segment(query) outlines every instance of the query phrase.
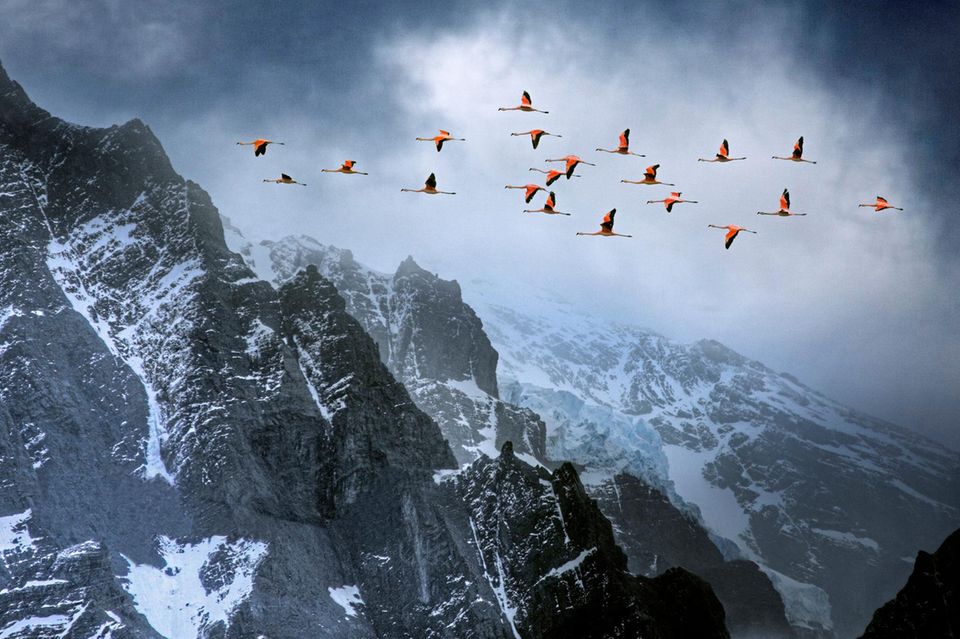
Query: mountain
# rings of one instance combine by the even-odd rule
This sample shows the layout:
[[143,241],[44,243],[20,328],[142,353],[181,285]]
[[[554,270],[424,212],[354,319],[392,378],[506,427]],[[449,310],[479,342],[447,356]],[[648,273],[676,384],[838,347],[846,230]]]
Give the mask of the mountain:
[[[855,637],[877,605],[891,596],[910,568],[906,560],[919,537],[932,538],[954,528],[960,519],[960,456],[913,433],[847,408],[784,373],[777,373],[711,340],[681,345],[649,330],[597,318],[576,310],[543,291],[504,291],[482,281],[447,282],[406,260],[392,276],[359,265],[351,253],[302,236],[253,244],[228,227],[228,241],[263,278],[279,283],[307,264],[315,264],[343,293],[349,310],[378,341],[385,362],[396,352],[450,350],[442,333],[420,327],[417,317],[444,317],[452,335],[466,335],[498,351],[496,400],[516,410],[531,409],[545,427],[543,454],[531,452],[534,460],[553,468],[553,460],[572,460],[589,492],[609,520],[635,574],[653,576],[682,565],[708,580],[725,606],[733,634],[788,632],[777,618],[782,604],[796,634],[807,637]],[[448,387],[493,402],[464,364],[457,375],[436,374],[432,369],[390,366],[408,388]],[[418,405],[437,419],[445,435],[472,423],[462,401],[451,401],[444,412],[430,407],[431,393],[410,391]],[[458,460],[471,453],[479,431],[467,429]],[[527,430],[533,442],[541,427]],[[742,600],[766,604],[743,607]],[[482,320],[482,337],[473,323]],[[482,428],[489,440],[497,432]],[[912,522],[925,522],[918,533]]]
[[922,551],[918,553],[912,573],[904,586],[893,599],[877,610],[861,639],[913,639],[960,636],[960,528],[948,537],[933,554]]
[[[932,545],[960,524],[960,455],[912,432],[852,410],[805,386],[789,374],[778,373],[709,339],[682,345],[646,329],[592,317],[541,291],[525,291],[519,308],[516,297],[482,282],[468,282],[464,287],[465,300],[474,308],[500,357],[501,383],[510,402],[533,409],[547,422],[547,455],[584,464],[583,479],[589,490],[625,470],[654,484],[671,483],[677,496],[694,506],[728,556],[755,560],[778,586],[793,625],[813,631],[832,628],[840,638],[859,634],[875,607],[890,597],[909,571],[908,560],[917,544]],[[617,526],[616,509],[600,505]]]
[[[547,432],[539,415],[500,399],[495,379],[498,357],[473,309],[463,301],[459,285],[422,269],[411,257],[401,263],[394,274],[379,273],[357,262],[350,251],[328,246],[304,236],[252,243],[235,227],[226,220],[227,241],[264,278],[279,286],[304,268],[316,268],[332,281],[346,300],[347,308],[379,342],[381,358],[407,387],[416,404],[436,420],[446,438],[453,443],[459,461],[468,464],[482,454],[495,459],[500,443],[511,439],[513,455],[531,465],[555,469],[559,464],[545,454]],[[669,485],[656,486],[626,473],[590,493],[614,524],[615,537],[624,550],[632,573],[654,578],[674,567],[684,567],[709,580],[727,612],[727,625],[734,637],[764,636],[768,639],[796,636],[787,622],[782,600],[767,576],[750,561],[727,561],[694,516],[677,509],[662,493]],[[624,452],[642,463],[661,454],[659,448],[623,447]],[[596,446],[610,446],[598,437]]]
[[[596,637],[727,637],[723,609],[706,582],[680,568],[654,578],[629,574],[608,522],[585,493],[575,468],[564,464],[552,471],[529,465],[507,440],[494,460],[485,454],[461,464],[454,452],[491,450],[497,437],[450,443],[381,360],[381,349],[318,268],[303,268],[276,287],[258,278],[226,245],[219,213],[201,187],[177,175],[149,127],[137,120],[105,129],[73,126],[38,108],[0,67],[0,637],[298,638],[302,637],[559,638],[575,623]],[[456,358],[428,360],[413,351],[396,356],[417,370],[452,376],[464,355],[485,398],[496,396],[495,351],[480,344]],[[544,431],[532,412],[484,399],[487,423],[516,420],[516,447],[528,446],[524,434]]]

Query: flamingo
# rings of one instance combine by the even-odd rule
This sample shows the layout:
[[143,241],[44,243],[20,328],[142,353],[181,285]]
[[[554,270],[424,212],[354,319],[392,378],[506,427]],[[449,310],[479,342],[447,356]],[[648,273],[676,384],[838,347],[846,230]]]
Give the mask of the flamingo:
[[439,130],[439,135],[432,137],[417,137],[416,141],[426,141],[435,143],[437,151],[440,152],[444,143],[448,141],[466,141],[462,138],[453,138],[448,130]]
[[601,148],[597,148],[596,151],[625,155],[633,155],[639,157],[646,157],[645,155],[634,153],[629,150],[629,141],[630,129],[626,128],[619,136],[619,146],[615,149],[610,150]]
[[729,157],[729,145],[727,139],[723,139],[718,152],[713,159],[707,159],[699,158],[698,162],[718,162],[723,163],[731,161],[744,160],[747,158],[743,157]]
[[368,173],[354,170],[353,168],[357,163],[353,160],[345,160],[339,168],[335,169],[321,169],[321,172],[339,173],[348,174],[357,174],[368,175]]
[[555,193],[551,191],[548,196],[543,207],[544,208],[533,210],[524,210],[524,212],[543,213],[550,215],[564,215],[568,216],[572,214],[569,213],[561,212],[554,209],[556,200]]
[[290,177],[289,175],[282,173],[280,178],[270,179],[264,179],[263,182],[275,183],[280,184],[298,184],[303,186],[307,186],[307,184],[297,181]]
[[893,206],[889,204],[887,200],[883,197],[878,195],[875,203],[867,203],[859,204],[859,207],[871,207],[875,208],[875,211],[878,212],[888,209],[893,209],[903,211],[903,208]]
[[284,143],[265,139],[257,139],[249,142],[237,142],[236,145],[252,145],[254,148],[255,157],[260,156],[265,154],[269,144],[273,144],[284,145]]
[[627,180],[621,180],[622,183],[650,185],[660,184],[670,186],[677,186],[674,184],[661,182],[656,179],[657,171],[660,166],[661,165],[657,164],[646,168],[644,174],[644,179],[639,181]]
[[524,189],[525,191],[524,197],[525,203],[529,204],[536,193],[541,190],[545,190],[544,187],[534,184],[528,184],[523,186],[516,186],[508,185],[503,188],[508,189]]
[[679,192],[671,192],[668,198],[660,200],[648,200],[646,204],[655,203],[664,203],[667,213],[672,212],[672,208],[675,204],[682,203],[699,203],[695,201],[680,199],[681,193]]
[[547,111],[542,111],[532,107],[532,101],[529,93],[525,90],[522,94],[520,105],[512,107],[500,107],[498,111],[516,111],[516,110],[528,112],[550,113]]
[[[530,168],[529,171],[535,171],[543,173],[547,175],[546,182],[546,186],[550,186],[558,179],[564,175],[564,172],[553,170],[546,170],[538,168]],[[579,174],[575,174],[571,177],[581,177]]]
[[511,136],[517,136],[530,135],[532,143],[534,149],[537,149],[540,141],[543,136],[547,136],[562,137],[562,135],[550,133],[540,129],[535,129],[525,132],[511,133]]
[[580,232],[577,233],[578,236],[599,236],[610,237],[614,236],[625,237],[632,237],[632,235],[620,234],[613,232],[615,213],[616,215],[616,209],[614,208],[605,215],[600,226],[600,230],[594,233]]
[[772,156],[772,159],[785,160],[796,162],[804,162],[814,164],[817,162],[807,160],[802,158],[804,139],[802,135],[797,141],[794,146],[792,154],[790,157],[784,157]]
[[757,212],[758,215],[767,215],[787,217],[788,216],[805,216],[806,214],[790,212],[790,197],[788,189],[785,188],[780,198],[780,209],[776,212]]
[[711,224],[707,227],[724,229],[728,231],[725,237],[725,248],[729,249],[735,239],[741,231],[755,234],[758,232],[734,225],[720,226]]
[[566,166],[564,174],[568,180],[573,176],[573,172],[578,165],[583,164],[592,166],[596,166],[596,165],[582,160],[582,159],[575,155],[569,155],[558,159],[547,159],[546,162],[565,162]]
[[422,189],[412,189],[402,188],[400,192],[406,192],[423,193],[431,195],[440,194],[444,194],[455,195],[455,192],[447,192],[436,190],[437,182],[434,173],[431,173],[426,180]]

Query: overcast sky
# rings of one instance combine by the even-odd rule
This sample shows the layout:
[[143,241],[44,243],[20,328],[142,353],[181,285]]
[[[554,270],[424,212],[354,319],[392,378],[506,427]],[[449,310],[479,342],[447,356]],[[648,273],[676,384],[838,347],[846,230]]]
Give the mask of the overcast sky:
[[[0,62],[41,106],[68,120],[101,127],[139,116],[158,134],[178,171],[210,191],[215,203],[253,240],[302,233],[345,248],[374,268],[391,272],[408,253],[439,275],[465,282],[477,277],[512,288],[517,280],[562,293],[571,303],[624,323],[643,325],[682,341],[713,337],[856,407],[960,447],[960,226],[957,178],[960,173],[960,10],[956,3],[800,3],[728,4],[607,3],[493,4],[340,3],[188,2],[95,2],[0,0]],[[559,209],[573,213],[569,218],[522,215],[522,196],[502,186],[540,181],[529,169],[571,152],[597,164],[578,171],[582,178],[555,183]],[[660,178],[701,203],[665,210],[643,202],[664,197],[670,188],[620,184],[661,163]],[[604,212],[618,208],[617,228],[634,239],[576,238],[575,231],[594,231]],[[729,252],[711,224],[742,224],[760,233],[740,237]],[[413,138],[432,135],[441,127],[469,140],[437,151]],[[400,187],[418,188],[430,171],[454,197],[400,194]],[[287,142],[258,159],[234,142],[261,136]],[[774,210],[785,186],[802,218],[757,217],[756,210]],[[498,112],[496,107],[516,104],[524,88],[549,115]],[[596,147],[612,148],[626,126],[638,158],[594,153]],[[697,157],[712,157],[723,137],[744,163],[698,164]],[[813,165],[773,161],[770,155],[787,155],[800,134]],[[878,213],[856,207],[879,193],[907,211]],[[528,139],[508,135],[536,127],[560,134],[533,150]],[[320,174],[350,158],[370,177]],[[310,184],[308,189],[262,184],[282,171]]]

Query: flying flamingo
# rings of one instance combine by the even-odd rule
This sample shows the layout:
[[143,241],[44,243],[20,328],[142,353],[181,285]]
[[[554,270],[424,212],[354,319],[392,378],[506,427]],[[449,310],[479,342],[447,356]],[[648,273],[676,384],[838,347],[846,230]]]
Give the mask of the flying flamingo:
[[660,184],[670,186],[677,186],[674,184],[661,182],[656,179],[657,171],[660,166],[661,165],[657,164],[646,168],[644,174],[644,179],[639,181],[627,180],[621,180],[622,183],[650,185]]
[[816,164],[816,162],[802,159],[804,139],[802,135],[797,141],[794,146],[792,154],[790,157],[784,157],[772,156],[772,159],[785,160],[796,162],[803,162]]
[[440,152],[445,141],[465,141],[465,139],[452,137],[449,131],[443,130],[439,130],[440,135],[432,137],[417,137],[416,141],[427,141],[435,143],[437,151]]
[[728,231],[725,237],[725,248],[729,249],[735,239],[741,231],[755,234],[758,232],[734,225],[721,226],[710,224],[708,227],[724,229]]
[[431,173],[426,180],[422,189],[412,189],[402,188],[400,192],[406,192],[423,193],[431,195],[440,194],[446,194],[453,195],[457,193],[453,192],[447,192],[436,190],[437,182],[434,173]]
[[348,174],[357,174],[368,175],[368,173],[357,171],[352,168],[357,164],[354,160],[345,160],[339,168],[335,169],[321,169],[321,172],[339,173]]
[[609,237],[613,236],[626,237],[632,237],[632,235],[620,234],[616,233],[613,231],[616,209],[614,208],[605,215],[600,226],[600,230],[594,233],[578,232],[577,236],[600,236]]
[[525,197],[525,203],[529,204],[536,193],[541,190],[545,190],[544,187],[534,184],[529,184],[522,186],[514,186],[508,185],[503,188],[508,189],[525,189],[524,199]]
[[675,204],[684,203],[699,203],[695,201],[680,199],[681,193],[679,192],[671,192],[669,197],[661,200],[648,200],[646,204],[655,203],[664,203],[667,213],[672,212],[672,208]]
[[632,155],[640,157],[646,157],[645,155],[634,153],[629,151],[629,141],[630,129],[626,128],[619,136],[619,144],[618,148],[610,150],[601,148],[597,148],[596,151],[625,155]]
[[565,162],[566,166],[564,174],[568,180],[573,176],[573,172],[579,164],[583,164],[593,166],[597,165],[590,163],[584,161],[576,155],[568,155],[563,158],[555,159],[547,159],[546,162]]
[[556,201],[555,193],[551,191],[548,196],[543,207],[544,208],[533,210],[524,210],[524,212],[543,213],[550,215],[564,215],[568,216],[572,214],[569,213],[561,212],[554,209]]
[[788,189],[785,188],[780,198],[780,209],[776,212],[757,212],[758,215],[767,215],[787,217],[788,216],[804,216],[807,214],[790,212],[790,197]]
[[275,183],[280,184],[299,184],[303,186],[307,186],[307,184],[299,182],[295,180],[288,175],[282,173],[280,178],[270,179],[264,179],[263,182]]
[[530,95],[527,91],[523,91],[520,105],[512,107],[500,107],[498,111],[516,111],[516,110],[528,112],[550,113],[547,111],[542,111],[532,107],[532,101]]
[[726,162],[747,159],[744,157],[729,157],[729,145],[727,139],[723,139],[718,152],[713,159],[705,159],[701,158],[697,160],[700,162],[718,162],[722,163]]
[[547,136],[562,137],[562,135],[550,133],[540,129],[535,129],[525,132],[511,133],[511,136],[517,136],[530,135],[532,143],[534,149],[537,149],[540,141],[543,136]]
[[874,207],[877,213],[886,209],[893,209],[903,211],[903,208],[893,206],[889,204],[887,200],[883,197],[878,195],[875,203],[869,203],[859,204],[859,207]]
[[253,145],[255,156],[260,156],[265,154],[269,144],[273,144],[284,145],[284,143],[265,139],[257,139],[250,142],[237,142],[236,145]]
[[[543,173],[547,175],[546,182],[546,186],[550,186],[558,179],[563,176],[564,176],[564,172],[553,170],[546,170],[538,168],[530,168],[529,171],[535,171]],[[571,177],[581,177],[579,174],[575,174]]]

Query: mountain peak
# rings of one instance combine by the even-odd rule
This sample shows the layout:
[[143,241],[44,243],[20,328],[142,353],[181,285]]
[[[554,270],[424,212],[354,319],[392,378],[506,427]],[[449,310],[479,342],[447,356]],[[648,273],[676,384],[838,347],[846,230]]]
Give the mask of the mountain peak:
[[421,267],[414,259],[412,255],[408,255],[400,264],[397,269],[396,274],[397,277],[417,274],[425,274],[430,275],[430,273]]
[[10,77],[0,62],[0,126],[19,126],[37,120],[41,116],[49,117],[49,113],[36,106],[30,99],[21,85]]

